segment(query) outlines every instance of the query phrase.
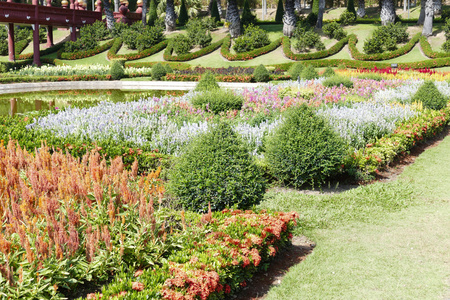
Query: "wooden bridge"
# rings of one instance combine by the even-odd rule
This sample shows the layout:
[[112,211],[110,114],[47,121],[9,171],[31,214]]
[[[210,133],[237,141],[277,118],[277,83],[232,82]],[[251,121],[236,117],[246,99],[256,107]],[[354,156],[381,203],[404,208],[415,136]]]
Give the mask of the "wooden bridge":
[[[70,0],[70,4],[66,1],[62,1],[63,7],[55,7],[51,6],[51,0],[46,0],[48,6],[38,5],[38,0],[33,0],[33,4],[27,4],[13,3],[12,0],[7,0],[7,2],[0,2],[0,23],[8,23],[8,33],[9,61],[15,61],[14,36],[14,26],[19,25],[30,24],[33,30],[33,64],[41,66],[40,56],[39,31],[39,26],[47,26],[47,47],[53,46],[53,27],[61,27],[70,28],[71,34],[71,40],[76,41],[76,30],[84,25],[91,24],[98,20],[102,20],[101,1],[97,0],[97,6],[96,11],[87,11],[82,5],[78,5],[78,1]],[[141,13],[127,13],[133,20],[134,21],[140,18]],[[120,13],[115,13],[115,18],[123,22],[125,21],[125,16],[121,16]]]

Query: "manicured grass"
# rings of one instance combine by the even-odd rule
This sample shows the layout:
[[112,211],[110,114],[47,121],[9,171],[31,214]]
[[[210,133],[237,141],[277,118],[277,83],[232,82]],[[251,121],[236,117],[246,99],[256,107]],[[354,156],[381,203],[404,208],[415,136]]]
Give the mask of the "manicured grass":
[[106,54],[107,56],[107,51],[105,51],[101,53],[93,56],[81,59],[75,60],[61,60],[67,65],[74,66],[79,65],[94,64],[109,65],[109,61],[107,59]]
[[422,54],[420,50],[420,45],[416,44],[411,51],[404,55],[389,60],[385,60],[382,62],[393,63],[413,62],[426,60],[429,58]]
[[407,167],[395,182],[375,184],[361,187],[332,196],[320,195],[304,195],[296,191],[282,192],[271,191],[260,207],[286,211],[297,210],[301,216],[298,233],[304,233],[317,244],[312,254],[307,257],[305,261],[291,268],[279,286],[273,288],[265,299],[298,299],[298,295],[307,295],[307,299],[444,299],[448,292],[448,280],[450,276],[450,263],[448,259],[450,218],[450,183],[447,179],[450,175],[450,169],[442,167],[450,164],[450,137],[447,137],[439,146],[425,151],[412,166]]
[[[70,31],[66,30],[59,30],[55,29],[54,31],[53,29],[53,39],[55,44],[67,37],[69,34],[70,36]],[[23,50],[21,54],[32,53],[33,51],[33,42],[31,41],[27,47]],[[46,42],[41,44],[40,45],[40,49],[46,49]]]

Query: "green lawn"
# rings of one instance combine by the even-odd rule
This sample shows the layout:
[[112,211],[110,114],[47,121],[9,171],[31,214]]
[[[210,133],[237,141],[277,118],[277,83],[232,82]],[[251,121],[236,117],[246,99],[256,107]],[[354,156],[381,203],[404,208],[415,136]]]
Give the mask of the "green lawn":
[[305,234],[317,244],[312,254],[307,257],[305,261],[291,268],[279,286],[272,288],[266,299],[298,299],[300,294],[309,299],[447,299],[450,295],[450,262],[448,254],[450,247],[450,183],[447,179],[450,175],[450,169],[441,167],[450,165],[450,135],[437,147],[427,150],[393,182],[372,184],[334,195],[306,195],[296,191],[271,191],[260,207],[286,211],[297,210],[301,216],[297,234]]

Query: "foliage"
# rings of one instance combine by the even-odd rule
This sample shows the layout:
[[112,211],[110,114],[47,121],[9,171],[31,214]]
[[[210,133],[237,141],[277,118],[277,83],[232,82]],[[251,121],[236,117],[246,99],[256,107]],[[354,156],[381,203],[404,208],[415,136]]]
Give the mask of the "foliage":
[[186,24],[188,22],[189,18],[186,6],[185,0],[181,0],[181,3],[178,18],[178,24],[182,26]]
[[164,40],[157,44],[142,51],[120,55],[116,54],[120,49],[122,45],[122,40],[119,38],[117,38],[113,40],[113,44],[107,54],[108,59],[121,58],[123,58],[129,61],[147,57],[156,53],[167,47],[168,43],[168,40]]
[[206,23],[201,19],[190,19],[186,26],[187,31],[187,35],[194,45],[198,45],[202,48],[204,48],[210,45],[211,45],[212,37],[209,31],[210,29],[208,28]]
[[193,41],[186,35],[180,34],[173,38],[173,48],[174,52],[178,55],[187,54],[193,47]]
[[[68,60],[72,60],[84,58],[96,55],[112,47],[114,40],[112,40],[102,45],[89,50],[78,50],[74,52],[63,52],[65,48],[60,49],[57,53],[58,58],[66,59]],[[72,42],[70,41],[63,44],[65,47],[68,43]],[[78,41],[82,39],[77,40]]]
[[317,16],[319,12],[319,0],[313,0],[312,5],[311,13],[315,14]]
[[307,49],[314,48],[320,51],[325,49],[325,47],[318,34],[311,29],[309,30],[305,30],[305,28],[300,27],[296,27],[293,34],[293,38],[295,39],[294,49],[295,49],[300,52],[305,52]]
[[249,3],[249,0],[244,0],[243,11],[242,10],[241,21],[241,26],[246,26],[251,25],[249,24],[255,25],[256,21],[256,17],[251,11]]
[[355,16],[355,21],[356,19],[356,12],[354,2],[354,0],[348,0],[347,8],[346,10],[354,14]]
[[150,5],[148,13],[148,25],[150,26],[154,26],[156,25],[156,21],[158,18],[157,11],[156,6],[157,8],[156,0],[150,0]]
[[335,75],[335,74],[334,70],[330,67],[327,67],[322,75],[322,77],[331,77]]
[[172,55],[173,49],[174,51],[174,46],[172,42],[168,44],[166,49],[163,54],[163,58],[167,61],[185,61],[194,59],[210,53],[217,49],[222,45],[223,41],[224,40],[220,40],[216,42],[197,51],[184,54],[180,55]]
[[[309,13],[304,21],[309,27],[314,27],[317,22],[318,18],[318,13],[310,12],[312,13]],[[317,1],[317,4],[319,0],[315,0],[314,0],[313,5]],[[302,21],[301,19],[298,21]]]
[[121,22],[115,22],[113,27],[111,33],[113,37],[114,38],[121,37],[123,32],[124,31],[129,29],[129,25]]
[[242,208],[247,208],[259,202],[263,197],[265,190],[265,181],[254,163],[247,147],[229,125],[223,122],[214,125],[210,132],[200,136],[190,144],[183,155],[177,161],[170,173],[169,189],[178,197],[180,202],[185,207],[197,211],[207,211],[210,202],[212,210],[219,210],[229,207],[236,206]]
[[419,88],[415,95],[413,96],[412,101],[418,102],[422,102],[423,106],[430,109],[438,110],[442,109],[447,106],[448,102],[448,97],[444,97],[441,93],[436,87],[433,81],[425,81]]
[[284,11],[283,1],[282,0],[278,0],[277,8],[275,18],[275,22],[278,23],[282,23],[283,19]]
[[364,44],[364,52],[367,54],[381,53],[385,51],[392,51],[397,49],[397,44],[407,42],[409,35],[407,32],[407,26],[402,26],[400,22],[396,23],[391,23],[387,25],[380,27],[373,32],[372,37],[366,40]]
[[105,23],[101,21],[98,20],[94,22],[94,23],[82,26],[80,30],[80,36],[88,36],[92,38],[97,41],[100,41],[105,40],[111,37],[111,33],[110,32],[107,28]]
[[113,60],[111,63],[111,68],[110,72],[111,74],[111,78],[114,80],[119,80],[124,77],[125,73],[124,68],[123,66],[124,62],[123,60]]
[[135,22],[127,29],[122,31],[121,36],[123,43],[130,49],[136,49],[140,52],[153,46],[159,43],[164,40],[163,28],[155,26],[149,27],[151,26],[144,25],[140,22]]
[[324,34],[326,34],[329,38],[333,38],[337,40],[340,40],[346,37],[346,34],[340,25],[340,24],[334,21],[333,22],[325,24],[322,29]]
[[447,22],[450,17],[450,9],[446,8],[443,8],[441,13],[441,17],[444,22],[447,23]]
[[307,67],[302,70],[301,74],[301,78],[304,79],[309,80],[317,78],[319,78],[318,72],[316,70],[312,65],[308,65]]
[[241,110],[243,103],[243,97],[239,95],[235,95],[232,91],[228,90],[222,90],[218,88],[211,88],[207,90],[203,90],[201,93],[196,94],[191,100],[193,107],[200,108],[206,111],[210,111],[215,114],[219,114],[224,112],[236,110]]
[[211,9],[211,19],[214,20],[215,23],[220,22],[221,18],[218,8],[218,4],[216,0],[212,0]]
[[274,50],[280,46],[282,39],[278,39],[267,45],[263,47],[252,50],[247,52],[232,54],[230,51],[231,41],[231,37],[229,36],[225,37],[223,42],[221,45],[221,49],[220,51],[222,56],[231,61],[240,60],[249,60],[261,55],[265,54]]
[[266,82],[270,80],[270,76],[269,72],[265,67],[264,65],[260,64],[255,70],[253,74],[254,80],[257,82]]
[[321,186],[328,177],[335,175],[341,167],[346,150],[346,146],[342,140],[329,126],[321,117],[316,116],[314,112],[304,104],[287,112],[284,120],[281,126],[267,139],[265,155],[270,169],[273,175],[285,184],[298,188],[305,184]]
[[450,52],[450,40],[447,40],[447,41],[443,43],[441,47],[443,51],[444,51],[448,53]]
[[351,88],[353,87],[353,83],[351,79],[350,81],[350,78],[342,76],[338,76],[334,75],[336,76],[332,76],[323,81],[322,84],[327,87],[339,86],[343,86],[347,88]]
[[344,10],[340,16],[339,21],[342,25],[346,25],[353,24],[356,20],[356,13],[351,12],[347,10]]
[[164,67],[166,71],[166,74],[173,73],[174,71],[170,65],[169,64],[165,64]]
[[304,68],[304,64],[300,62],[297,62],[293,64],[292,65],[289,69],[288,73],[291,77],[293,80],[297,80],[300,76],[301,78],[301,74]]
[[215,79],[215,78],[211,72],[205,72],[201,77],[201,78],[195,88],[195,91],[209,91],[220,88]]
[[233,50],[238,53],[248,52],[265,46],[271,44],[267,32],[261,28],[252,24],[248,24],[250,25],[244,26],[244,34],[235,39],[235,43],[233,46]]
[[152,78],[155,80],[159,80],[164,76],[167,74],[165,67],[160,63],[157,63],[157,64],[153,66],[151,71],[152,75]]
[[[293,60],[309,60],[322,58],[338,53],[345,45],[348,42],[349,38],[347,37],[341,40],[334,45],[330,48],[322,51],[313,52],[309,53],[300,53],[296,54],[292,51],[291,46],[291,40],[287,37],[283,37],[282,39],[283,51],[285,55],[289,58]],[[321,62],[326,62],[327,64],[328,60],[321,60]]]

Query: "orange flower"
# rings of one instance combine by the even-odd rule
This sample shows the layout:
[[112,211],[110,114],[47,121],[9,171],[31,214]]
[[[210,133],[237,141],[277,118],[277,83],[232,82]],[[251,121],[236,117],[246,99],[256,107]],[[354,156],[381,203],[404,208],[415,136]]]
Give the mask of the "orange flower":
[[144,290],[144,284],[140,282],[132,282],[132,289],[137,291],[141,291]]

